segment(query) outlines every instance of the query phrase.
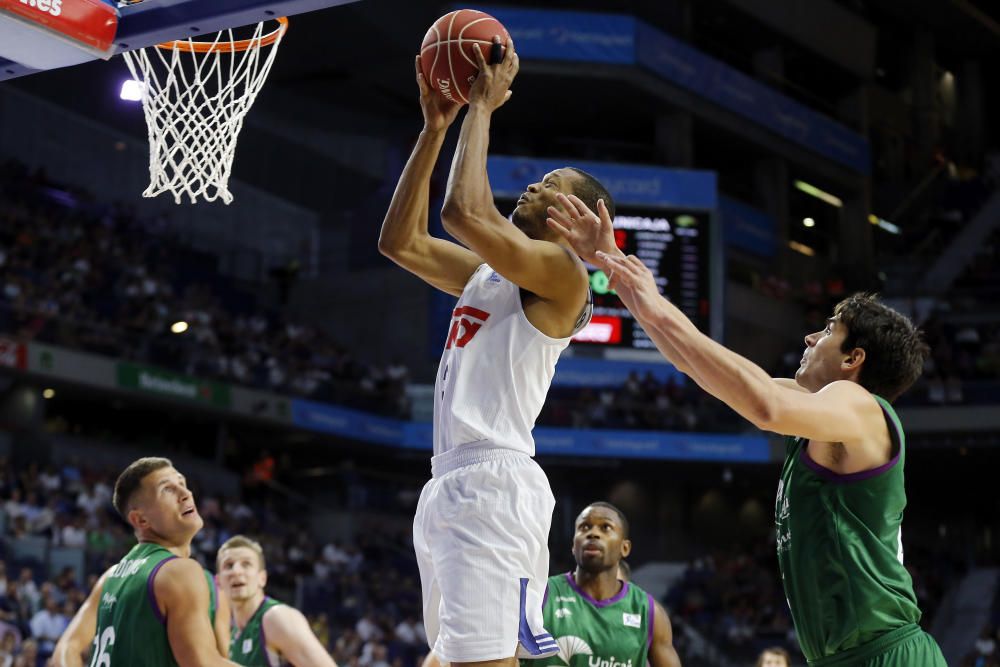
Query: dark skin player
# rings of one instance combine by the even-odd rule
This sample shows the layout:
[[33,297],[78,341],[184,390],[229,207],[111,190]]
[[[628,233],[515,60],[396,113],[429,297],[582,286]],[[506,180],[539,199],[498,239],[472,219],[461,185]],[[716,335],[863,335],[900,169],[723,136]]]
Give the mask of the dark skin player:
[[[611,508],[596,504],[585,507],[576,520],[572,551],[576,564],[573,577],[577,585],[584,593],[599,601],[610,599],[620,592],[624,584],[619,578],[619,565],[631,552],[632,546],[623,517]],[[672,642],[672,628],[666,611],[659,603],[655,603],[653,640],[649,652],[650,667],[680,667],[681,662]]]

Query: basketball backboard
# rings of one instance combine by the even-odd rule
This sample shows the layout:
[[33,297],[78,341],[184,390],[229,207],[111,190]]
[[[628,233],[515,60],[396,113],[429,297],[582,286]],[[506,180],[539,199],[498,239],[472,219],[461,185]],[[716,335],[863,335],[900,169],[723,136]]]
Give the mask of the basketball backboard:
[[225,28],[248,25],[282,16],[292,16],[358,0],[151,0],[117,5],[105,0],[0,0],[0,81],[51,69],[73,65],[176,39],[216,32]]

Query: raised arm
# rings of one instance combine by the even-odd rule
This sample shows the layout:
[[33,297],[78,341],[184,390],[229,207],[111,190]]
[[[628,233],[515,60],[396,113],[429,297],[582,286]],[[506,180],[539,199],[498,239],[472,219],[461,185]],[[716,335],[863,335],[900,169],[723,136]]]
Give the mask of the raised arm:
[[97,617],[102,589],[107,577],[106,572],[97,582],[85,601],[81,606],[56,644],[50,663],[54,667],[84,667],[83,657],[88,648],[93,643],[97,627]]
[[668,616],[664,608],[658,603],[654,602],[654,623],[652,640],[649,650],[649,661],[652,667],[681,667],[681,662],[672,641],[672,627]]
[[428,216],[430,179],[448,128],[454,120],[460,107],[429,88],[423,78],[418,57],[416,61],[416,74],[425,123],[410,157],[401,175],[382,226],[378,247],[382,254],[435,287],[452,295],[459,296],[473,273],[483,260],[458,244],[431,236],[428,231]]
[[[474,47],[480,71],[470,91],[469,109],[464,120],[451,168],[442,216],[445,229],[487,262],[494,269],[509,280],[543,299],[579,301],[586,288],[584,268],[577,258],[556,243],[530,238],[497,210],[486,171],[490,124],[493,112],[510,98],[509,86],[518,70],[519,62],[512,41],[508,41],[504,58],[500,63],[487,64],[477,43]],[[568,281],[565,277],[570,270],[580,272],[580,281]]]
[[161,567],[154,581],[155,598],[166,621],[168,639],[174,658],[180,667],[234,667],[236,663],[231,662],[220,655],[215,632],[209,618],[210,595],[203,569],[195,560],[184,558],[178,558],[168,562]]
[[276,647],[283,659],[295,667],[337,667],[335,662],[314,634],[305,617],[300,611],[285,605],[272,607],[264,616],[263,625],[268,644]]
[[804,392],[775,381],[756,364],[719,344],[704,334],[678,309],[660,295],[649,269],[635,256],[620,258],[599,254],[598,258],[612,277],[612,285],[626,305],[660,349],[679,369],[688,374],[704,389],[762,430],[823,441],[879,446],[868,437],[873,428],[884,428],[884,422],[879,405],[865,389],[850,381],[833,382],[816,393]]

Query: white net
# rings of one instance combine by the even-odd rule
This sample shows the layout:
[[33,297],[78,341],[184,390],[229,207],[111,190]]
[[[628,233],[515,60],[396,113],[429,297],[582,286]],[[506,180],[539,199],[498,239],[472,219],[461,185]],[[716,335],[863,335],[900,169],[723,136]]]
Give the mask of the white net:
[[228,186],[237,141],[244,119],[268,75],[287,23],[282,21],[278,30],[268,35],[264,34],[265,23],[258,23],[251,38],[237,41],[232,30],[223,30],[210,41],[178,40],[171,48],[153,47],[122,53],[131,74],[143,87],[142,101],[150,145],[150,185],[143,193],[143,197],[153,197],[169,191],[179,205],[185,196],[192,202],[220,200],[228,204],[234,199]]

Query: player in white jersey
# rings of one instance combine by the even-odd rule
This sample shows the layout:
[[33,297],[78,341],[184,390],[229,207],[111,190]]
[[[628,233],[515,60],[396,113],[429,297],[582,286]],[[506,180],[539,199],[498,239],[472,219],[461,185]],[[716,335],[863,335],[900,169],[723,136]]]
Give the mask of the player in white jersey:
[[421,574],[427,640],[440,660],[448,663],[516,667],[516,655],[542,657],[557,653],[557,644],[543,628],[541,608],[549,563],[547,541],[554,501],[546,476],[535,462],[531,430],[544,401],[559,354],[590,317],[591,303],[587,271],[559,233],[546,225],[548,207],[557,205],[556,193],[573,194],[595,206],[611,205],[607,192],[593,177],[569,167],[546,174],[542,182],[529,185],[512,215],[513,224],[496,209],[485,170],[491,115],[510,97],[509,86],[518,69],[518,58],[510,41],[503,61],[489,66],[478,53],[480,67],[456,149],[442,215],[444,226],[461,244],[429,236],[427,227],[430,177],[447,130],[460,109],[426,86],[417,59],[417,76],[425,124],[401,177],[382,227],[379,248],[383,254],[432,285],[458,297],[436,380],[432,477],[421,494],[414,522],[414,543]]

